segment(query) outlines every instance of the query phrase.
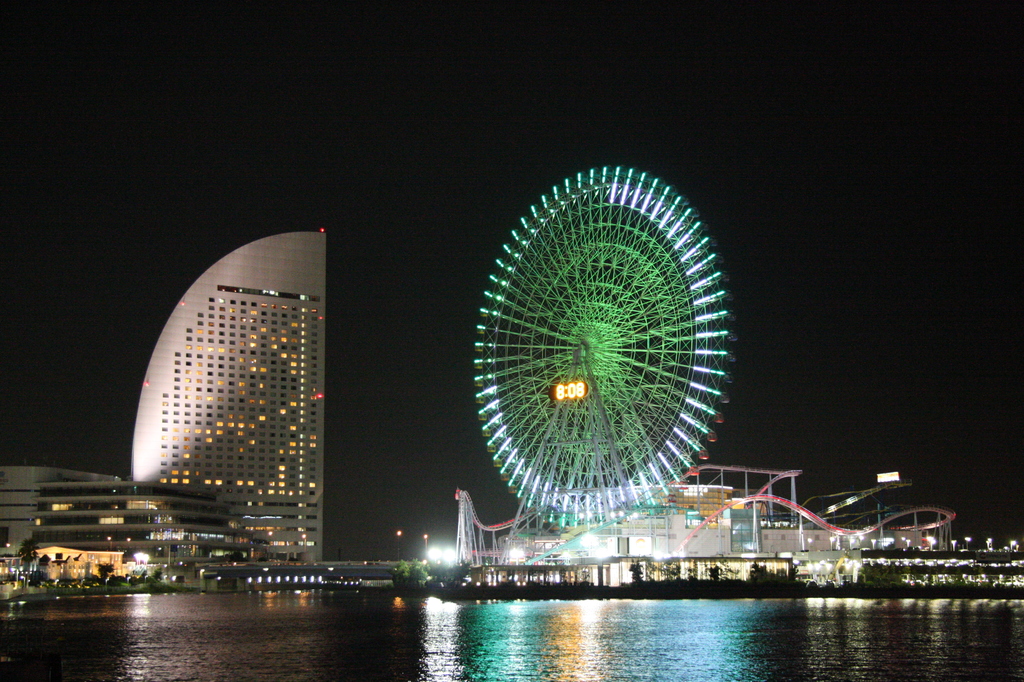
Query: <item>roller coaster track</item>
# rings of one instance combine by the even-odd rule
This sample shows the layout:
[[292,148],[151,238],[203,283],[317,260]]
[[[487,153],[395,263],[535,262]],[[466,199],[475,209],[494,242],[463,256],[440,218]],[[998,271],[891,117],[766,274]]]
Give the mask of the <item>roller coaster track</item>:
[[794,478],[802,474],[802,470],[790,470],[782,471],[767,469],[754,468],[732,465],[705,464],[690,468],[686,475],[686,479],[697,475],[703,471],[729,471],[747,473],[772,475],[771,479],[759,489],[757,494],[762,494],[777,482],[785,478]]
[[495,556],[499,551],[494,548],[488,549],[483,535],[484,531],[492,533],[511,528],[515,523],[515,519],[489,526],[482,523],[478,517],[470,495],[467,491],[457,489],[455,496],[458,502],[459,510],[459,520],[457,534],[456,550],[460,561],[471,563],[476,559],[484,555]]
[[[847,495],[849,496],[825,509],[824,514],[829,515],[840,509],[853,504],[880,491],[900,487],[912,486],[912,482],[908,480],[884,482],[883,483],[870,489],[848,493],[840,493],[828,495],[816,496],[819,498],[827,498]],[[803,506],[806,506],[810,500],[806,500]]]
[[484,524],[479,520],[470,496],[466,490],[456,490],[456,498],[460,503],[460,513],[468,513],[474,525],[478,528],[485,531],[495,531],[507,529],[515,523],[515,519],[510,520],[490,526]]
[[899,518],[918,513],[935,513],[940,517],[933,522],[900,526],[890,526],[891,530],[918,531],[933,529],[950,523],[956,516],[955,512],[947,508],[931,505],[902,509],[892,513],[876,524],[854,529],[835,526],[802,506],[785,498],[760,493],[744,498],[734,500],[723,506],[707,517],[685,537],[674,553],[681,553],[692,538],[707,525],[718,518],[727,510],[740,504],[763,502],[770,502],[792,510],[815,525],[835,535],[846,536],[862,535],[876,530]]

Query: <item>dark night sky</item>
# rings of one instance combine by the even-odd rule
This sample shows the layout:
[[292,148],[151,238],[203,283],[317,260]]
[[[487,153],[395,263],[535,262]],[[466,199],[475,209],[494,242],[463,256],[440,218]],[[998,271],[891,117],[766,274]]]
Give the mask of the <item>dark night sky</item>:
[[396,529],[455,541],[455,487],[470,490],[485,522],[511,518],[516,506],[492,468],[475,416],[472,350],[482,291],[507,234],[553,184],[595,166],[636,166],[677,187],[702,214],[728,263],[739,337],[731,397],[712,462],[803,469],[798,496],[870,487],[877,472],[897,470],[915,481],[900,501],[944,504],[959,511],[953,533],[1023,538],[1020,344],[1022,96],[1021,7],[1007,2],[962,6],[901,4],[881,12],[855,5],[699,6],[559,3],[524,11],[514,2],[455,14],[435,5],[322,11],[312,4],[269,14],[262,5],[241,3],[211,11],[188,9],[170,15],[121,4],[112,9],[0,10],[2,53],[0,227],[4,295],[0,464],[49,464],[128,476],[137,397],[152,348],[177,299],[204,270],[232,250],[268,234],[325,227],[328,233],[327,557],[391,557]]

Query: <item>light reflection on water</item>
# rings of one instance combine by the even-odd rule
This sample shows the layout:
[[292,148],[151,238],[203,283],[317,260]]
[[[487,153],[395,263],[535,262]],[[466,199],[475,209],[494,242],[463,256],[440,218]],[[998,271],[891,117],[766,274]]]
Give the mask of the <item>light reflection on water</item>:
[[452,602],[395,597],[380,593],[281,592],[207,595],[166,595],[75,599],[1,606],[5,636],[11,641],[40,641],[64,654],[66,681],[254,680],[421,680],[428,682],[463,680],[649,681],[699,679],[705,682],[776,680],[1024,680],[1024,602],[985,600],[866,600],[854,599],[756,600]]
[[429,648],[424,652],[423,680],[660,680],[699,679],[709,682],[736,680],[937,680],[1024,679],[1024,605],[1016,601],[808,599],[804,600],[527,602],[470,604],[427,604],[426,611],[443,613],[443,619],[426,619],[424,641],[445,641],[444,647]]
[[430,598],[424,603],[423,648],[423,680],[461,680],[464,675],[458,648],[459,637],[459,605],[451,602],[444,602],[435,598]]

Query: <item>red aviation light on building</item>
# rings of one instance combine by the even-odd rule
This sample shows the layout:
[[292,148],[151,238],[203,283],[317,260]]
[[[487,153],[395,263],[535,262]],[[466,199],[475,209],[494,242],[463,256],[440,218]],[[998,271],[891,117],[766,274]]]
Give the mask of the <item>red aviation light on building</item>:
[[314,399],[321,399],[325,396],[324,395],[323,393],[319,393],[314,396]]
[[320,233],[325,233],[325,228],[322,227],[318,229]]

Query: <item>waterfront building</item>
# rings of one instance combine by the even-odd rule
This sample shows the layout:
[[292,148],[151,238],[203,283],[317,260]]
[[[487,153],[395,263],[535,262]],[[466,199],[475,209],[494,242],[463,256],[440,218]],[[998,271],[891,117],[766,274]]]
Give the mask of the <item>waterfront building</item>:
[[113,481],[118,479],[113,476],[54,467],[38,466],[9,466],[0,470],[0,551],[6,555],[13,555],[23,540],[31,539],[40,484],[48,482],[77,481]]
[[103,481],[99,482],[57,482],[39,484],[33,539],[40,547],[59,546],[62,552],[120,552],[132,558],[139,556],[136,563],[164,563],[169,568],[174,564],[192,564],[234,556],[249,557],[252,548],[251,533],[245,530],[231,506],[218,500],[216,495],[186,486],[134,481]]
[[132,452],[133,478],[137,481],[186,485],[213,493],[233,506],[270,558],[318,560],[322,554],[323,432],[326,241],[323,232],[297,232],[272,236],[250,243],[225,256],[199,277],[180,299],[162,331],[151,358],[141,392]]
[[19,562],[11,567],[11,575],[27,577],[33,580],[66,581],[82,581],[92,578],[98,578],[101,573],[101,566],[106,565],[111,568],[111,575],[124,576],[128,574],[131,566],[137,566],[137,560],[131,555],[126,555],[120,551],[91,550],[87,551],[58,546],[44,546],[37,550],[38,556],[36,560]]

